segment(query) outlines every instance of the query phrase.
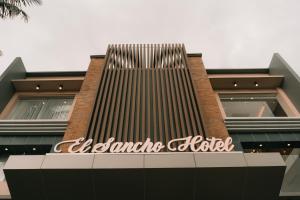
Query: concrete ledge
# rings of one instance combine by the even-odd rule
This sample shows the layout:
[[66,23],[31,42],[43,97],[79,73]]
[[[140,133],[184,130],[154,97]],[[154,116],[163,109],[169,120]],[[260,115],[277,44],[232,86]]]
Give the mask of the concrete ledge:
[[128,154],[123,154],[125,155],[119,154],[96,154],[94,158],[93,167],[91,168],[98,169],[119,169],[136,168],[134,169],[143,168],[144,166],[144,157],[143,155],[133,154],[132,155]]
[[94,155],[90,154],[77,155],[71,154],[66,154],[58,156],[54,154],[50,154],[52,155],[46,155],[43,163],[41,167],[41,169],[88,169],[92,167],[94,158]]
[[0,181],[0,199],[5,199],[3,200],[7,199],[11,199],[10,193],[7,185],[6,181]]
[[167,153],[165,154],[145,154],[145,168],[195,168],[195,163],[194,154],[192,153],[188,153],[176,154],[172,153],[168,154]]
[[202,168],[221,167],[244,167],[248,166],[246,165],[244,156],[242,152],[231,152],[229,153],[200,153],[195,153],[194,155],[197,169],[198,168]]
[[268,166],[266,167],[276,166],[280,167],[282,166],[284,167],[286,165],[282,158],[278,156],[278,153],[245,153],[244,156],[248,167],[254,167],[259,166],[257,167]]
[[4,167],[4,170],[12,170],[23,169],[21,170],[30,169],[40,169],[43,162],[46,156],[40,155],[33,155],[29,156],[23,155],[16,155],[14,156],[10,156]]
[[278,198],[285,169],[285,165],[280,155],[272,153],[250,154],[244,154],[240,152],[222,153],[168,153],[146,154],[63,154],[50,154],[43,156],[11,156],[5,165],[4,170],[13,200],[44,200],[53,199],[57,200],[106,199],[114,200],[125,199],[138,200],[142,199],[153,200],[161,199],[168,200],[187,200],[206,199],[215,200],[224,199],[239,200],[243,199],[272,200]]

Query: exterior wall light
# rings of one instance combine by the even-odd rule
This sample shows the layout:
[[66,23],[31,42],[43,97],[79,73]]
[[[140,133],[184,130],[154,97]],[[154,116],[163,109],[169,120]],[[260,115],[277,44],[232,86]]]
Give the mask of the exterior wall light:
[[286,152],[287,151],[283,150],[283,154],[286,154]]
[[8,151],[8,148],[5,148],[5,151]]
[[261,147],[264,145],[260,144],[258,145]]
[[289,142],[287,145],[288,147],[292,145],[290,144]]
[[38,90],[40,90],[40,85],[36,85],[35,89]]
[[31,149],[34,151],[36,151],[36,148],[34,147]]
[[63,90],[63,85],[59,85],[58,88],[58,90]]
[[239,86],[238,85],[237,82],[234,82],[233,85],[235,87]]
[[254,82],[255,87],[258,87],[260,85],[256,82]]

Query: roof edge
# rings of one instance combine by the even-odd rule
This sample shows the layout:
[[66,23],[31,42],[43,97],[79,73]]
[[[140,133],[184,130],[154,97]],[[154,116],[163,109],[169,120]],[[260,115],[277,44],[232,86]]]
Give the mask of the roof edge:
[[269,72],[269,68],[253,68],[235,69],[231,69],[227,68],[229,69],[206,69],[208,75],[209,74],[262,74],[260,73],[268,74]]
[[96,58],[105,58],[105,55],[90,55],[90,57],[91,59]]
[[202,53],[187,53],[187,56],[190,57],[202,57]]
[[46,71],[44,72],[28,72],[26,73],[26,77],[45,77],[62,76],[85,76],[86,72],[87,71]]

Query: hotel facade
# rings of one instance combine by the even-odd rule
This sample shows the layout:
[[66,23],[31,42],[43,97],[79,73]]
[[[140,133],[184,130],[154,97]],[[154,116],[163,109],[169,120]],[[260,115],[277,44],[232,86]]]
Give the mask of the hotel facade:
[[122,44],[109,46],[105,55],[92,55],[88,71],[40,72],[27,72],[20,58],[16,58],[0,77],[0,199],[25,200],[98,200],[102,199],[161,200],[218,200],[222,199],[241,200],[289,200],[300,199],[300,78],[279,54],[274,54],[269,66],[262,69],[205,69],[202,60],[202,54],[187,54],[183,44]]

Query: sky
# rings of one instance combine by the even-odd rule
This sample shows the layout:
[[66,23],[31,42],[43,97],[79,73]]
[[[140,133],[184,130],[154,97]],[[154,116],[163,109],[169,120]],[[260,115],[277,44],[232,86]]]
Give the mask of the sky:
[[105,54],[108,44],[121,43],[184,43],[188,53],[202,53],[206,68],[267,68],[274,52],[278,52],[291,66],[300,75],[300,61],[298,57],[300,46],[300,0],[150,0],[43,0],[43,5],[24,9],[30,17],[28,24],[19,18],[0,20],[0,49],[3,54],[0,58],[0,74],[5,70],[15,57],[21,57],[28,71],[78,71],[86,70],[90,61],[90,55],[99,54]]

